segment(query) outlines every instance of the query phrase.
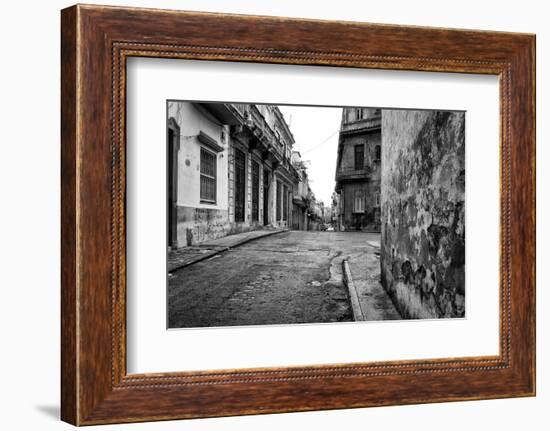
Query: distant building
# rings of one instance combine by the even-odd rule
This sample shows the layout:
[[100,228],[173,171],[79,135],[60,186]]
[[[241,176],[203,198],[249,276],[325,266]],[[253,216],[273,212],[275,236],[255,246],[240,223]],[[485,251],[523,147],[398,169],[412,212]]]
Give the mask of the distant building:
[[310,197],[309,182],[307,170],[305,164],[301,159],[301,154],[297,151],[292,151],[291,161],[296,173],[295,184],[294,182],[292,205],[293,203],[292,214],[292,229],[297,230],[308,230],[308,209]]
[[336,184],[335,190],[338,196],[334,199],[339,212],[337,216],[337,230],[358,230],[376,232],[380,232],[380,195],[381,173],[381,110],[370,108],[344,108],[343,111],[339,139],[335,180]]
[[339,226],[340,219],[339,217],[340,211],[340,196],[337,192],[333,192],[331,198],[331,223],[334,229],[334,230],[339,231],[343,229]]
[[267,226],[288,227],[291,220],[293,188],[297,173],[290,161],[294,139],[280,111],[276,106],[245,104],[199,103],[172,101],[168,105],[168,124],[167,128],[168,148],[168,187],[167,200],[168,246],[174,248],[197,244],[207,240]]

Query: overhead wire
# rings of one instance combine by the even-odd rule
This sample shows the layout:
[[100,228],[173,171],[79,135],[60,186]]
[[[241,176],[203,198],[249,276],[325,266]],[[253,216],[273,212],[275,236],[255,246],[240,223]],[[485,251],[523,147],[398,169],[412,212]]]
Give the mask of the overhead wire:
[[329,136],[324,140],[318,144],[304,151],[303,150],[303,154],[306,154],[318,148],[330,140],[334,135],[340,131],[340,129],[337,129]]

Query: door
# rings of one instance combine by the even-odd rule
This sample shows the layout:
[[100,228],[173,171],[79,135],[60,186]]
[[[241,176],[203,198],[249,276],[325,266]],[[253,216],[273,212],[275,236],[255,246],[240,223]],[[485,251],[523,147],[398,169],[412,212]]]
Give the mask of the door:
[[235,152],[235,222],[244,222],[245,216],[245,198],[246,176],[246,169],[245,154],[241,151],[236,149]]
[[256,161],[252,161],[252,221],[257,222],[259,221],[259,186],[260,176],[259,165]]
[[167,176],[167,223],[168,227],[167,238],[167,245],[174,248],[177,244],[177,229],[176,225],[177,221],[176,206],[176,198],[177,182],[175,162],[175,151],[177,147],[176,139],[178,139],[177,132],[175,129],[169,126],[168,131],[167,165],[168,163]]
[[268,171],[264,168],[263,183],[263,224],[267,226],[269,223],[269,175]]

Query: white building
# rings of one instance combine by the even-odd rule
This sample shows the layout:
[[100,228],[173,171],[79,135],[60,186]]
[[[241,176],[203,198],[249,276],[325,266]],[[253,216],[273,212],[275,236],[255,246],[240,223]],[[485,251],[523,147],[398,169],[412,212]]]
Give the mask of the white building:
[[280,111],[276,106],[264,105],[209,103],[170,101],[168,105],[168,203],[168,245],[173,248],[201,243],[206,240],[266,226],[289,227],[291,222],[293,186],[297,174],[290,161],[294,139]]

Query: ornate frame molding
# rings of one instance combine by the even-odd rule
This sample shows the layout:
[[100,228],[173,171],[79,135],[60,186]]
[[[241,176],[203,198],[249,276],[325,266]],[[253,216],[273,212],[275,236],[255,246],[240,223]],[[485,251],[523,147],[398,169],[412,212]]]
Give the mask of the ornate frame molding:
[[[535,249],[534,36],[515,34],[269,18],[79,5],[62,11],[62,419],[74,424],[90,424],[307,410],[533,395],[535,383]],[[501,164],[500,355],[493,357],[444,358],[431,360],[217,371],[126,375],[125,262],[126,59],[131,56],[355,67],[366,68],[494,74],[500,77],[501,133]],[[267,34],[257,35],[252,29],[261,24],[287,36],[276,40]],[[323,36],[336,31],[342,36],[337,42]],[[221,29],[213,32],[201,31],[205,24]],[[518,207],[530,217],[516,217]],[[97,224],[86,223],[93,218]]]

